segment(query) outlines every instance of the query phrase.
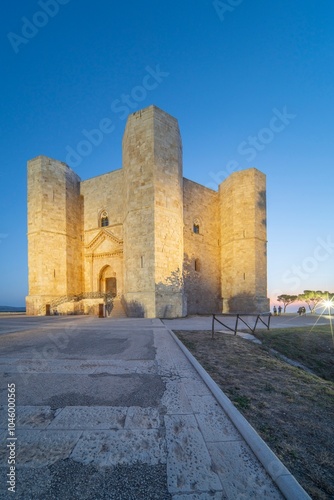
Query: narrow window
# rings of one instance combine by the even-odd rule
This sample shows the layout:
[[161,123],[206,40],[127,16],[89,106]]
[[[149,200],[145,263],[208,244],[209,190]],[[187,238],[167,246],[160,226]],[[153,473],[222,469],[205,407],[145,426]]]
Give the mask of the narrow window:
[[196,259],[195,260],[195,264],[194,262],[195,266],[195,271],[200,272],[200,266],[201,268],[200,264],[200,260],[198,258]]
[[198,218],[195,218],[193,221],[193,231],[195,234],[199,234],[200,232],[200,222]]
[[144,268],[144,258],[145,257],[141,256],[141,268]]
[[105,227],[109,225],[108,213],[105,211],[104,210],[101,214],[101,216],[100,223],[101,227]]

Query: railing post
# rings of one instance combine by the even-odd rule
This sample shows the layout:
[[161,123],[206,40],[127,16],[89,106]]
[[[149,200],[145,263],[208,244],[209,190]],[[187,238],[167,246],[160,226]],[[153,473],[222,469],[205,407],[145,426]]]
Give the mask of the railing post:
[[251,329],[251,330],[254,335],[257,325],[257,324],[260,318],[260,314],[258,314],[256,318],[255,324],[253,329]]
[[237,314],[236,317],[236,321],[235,326],[234,335],[236,335],[237,331],[238,322],[239,314]]
[[214,326],[215,314],[213,314],[212,323],[212,340],[214,337]]

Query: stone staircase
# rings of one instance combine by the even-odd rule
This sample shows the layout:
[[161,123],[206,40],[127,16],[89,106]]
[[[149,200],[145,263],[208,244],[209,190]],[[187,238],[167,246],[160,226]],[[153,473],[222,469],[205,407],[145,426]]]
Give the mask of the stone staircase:
[[127,316],[124,309],[120,299],[116,297],[113,300],[113,308],[109,317],[110,318],[116,319],[127,318]]

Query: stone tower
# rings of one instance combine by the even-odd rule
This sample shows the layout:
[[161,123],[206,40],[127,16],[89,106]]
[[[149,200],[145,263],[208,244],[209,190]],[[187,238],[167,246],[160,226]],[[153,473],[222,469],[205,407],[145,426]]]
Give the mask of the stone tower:
[[60,296],[69,296],[81,292],[82,274],[81,238],[82,230],[80,186],[80,178],[65,164],[43,156],[40,156],[28,162],[28,257],[29,279],[29,295],[26,302],[27,314],[45,313],[45,305]]
[[129,115],[123,139],[123,167],[83,181],[64,163],[41,156],[28,162],[28,242],[29,294],[26,300],[28,314],[45,314],[48,303],[51,312],[96,314],[102,302],[110,306],[110,295],[114,296],[114,312],[123,308],[127,316],[157,318],[183,317],[187,314],[210,314],[223,312],[268,312],[269,302],[266,296],[267,276],[266,237],[266,197],[265,176],[254,168],[234,173],[219,186],[219,193],[183,177],[182,166],[182,144],[177,120],[156,106],[149,107]]
[[265,175],[256,169],[252,168],[247,170],[235,172],[221,184],[219,189],[220,203],[221,249],[221,287],[224,312],[262,312],[269,311],[269,301],[267,297],[267,270],[266,207],[266,186]]
[[144,315],[150,317],[173,317],[185,315],[182,278],[183,260],[183,208],[182,145],[177,120],[155,106],[151,106],[129,116],[123,140],[123,165],[125,186],[124,245],[124,298],[129,305],[142,307]]

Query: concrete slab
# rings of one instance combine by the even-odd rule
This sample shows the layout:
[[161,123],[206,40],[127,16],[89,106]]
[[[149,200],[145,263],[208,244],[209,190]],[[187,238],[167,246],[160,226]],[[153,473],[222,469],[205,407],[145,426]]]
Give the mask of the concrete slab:
[[[160,413],[157,408],[125,407],[114,407],[104,406],[100,407],[96,406],[92,407],[82,406],[84,407],[67,407],[54,412],[52,421],[48,423],[48,429],[73,430],[109,430],[132,429],[158,429],[161,425]],[[25,423],[25,427],[29,427],[30,421]],[[17,423],[21,428],[20,422]]]
[[8,374],[15,373],[19,373],[23,376],[35,373],[50,373],[54,374],[59,373],[63,373],[73,374],[77,373],[84,374],[92,374],[107,373],[111,375],[117,375],[130,374],[134,372],[140,374],[158,374],[158,366],[155,360],[104,360],[99,359],[81,360],[75,360],[71,359],[69,363],[67,359],[58,360],[40,359],[21,359],[10,357],[6,357],[6,359],[0,361],[0,371]]
[[186,391],[183,384],[180,380],[168,380],[166,383],[166,389],[160,403],[166,408],[166,414],[192,414],[192,409],[189,402]]
[[100,328],[95,330],[93,336],[91,330],[83,328],[80,332],[80,336],[78,329],[61,332],[52,331],[40,329],[36,332],[35,330],[26,330],[24,336],[18,333],[14,333],[7,335],[2,335],[1,340],[3,354],[7,357],[14,357],[17,359],[30,357],[26,354],[34,354],[34,359],[41,361],[51,360],[55,358],[60,359],[64,358],[77,360],[96,359],[106,358],[111,359],[134,360],[136,359],[141,360],[146,359],[151,360],[155,359],[155,352],[153,344],[153,334],[152,330],[137,330],[134,337],[130,335],[128,331],[116,330],[114,328],[112,335],[105,324],[99,324]]
[[246,444],[241,441],[206,443],[213,463],[213,469],[218,475],[224,487],[228,499],[244,498],[258,500],[258,499],[279,500],[283,500],[284,498],[274,485],[269,477],[264,471]]
[[73,430],[84,430],[88,429],[99,430],[116,430],[123,429],[125,422],[128,409],[127,407],[120,407],[118,408],[105,406],[101,407],[97,406],[89,407],[85,406],[81,407],[76,406],[72,407],[68,407],[58,410],[57,414],[49,425],[48,429],[59,429],[64,430],[68,429]]
[[17,415],[16,424],[18,429],[27,429],[31,430],[36,429],[46,429],[49,425],[54,419],[57,413],[54,409],[53,411],[50,406],[16,406],[16,417]]
[[[82,434],[82,431],[74,431],[68,430],[64,431],[52,430],[18,430],[16,434],[17,439],[16,444],[16,461],[20,468],[25,467],[32,467],[37,468],[50,465],[60,460],[66,459],[70,454],[74,448]],[[0,452],[0,466],[5,467],[7,463],[8,451],[5,447],[1,447]]]
[[[53,409],[62,408],[69,406],[154,406],[158,406],[165,389],[165,385],[160,376],[134,373],[127,375],[113,375],[103,372],[101,373],[85,375],[81,374],[55,374],[35,373],[29,375],[29,384],[24,391],[17,391],[17,405],[32,405],[49,406]],[[19,375],[11,374],[10,381],[19,387],[22,385]],[[3,391],[7,386],[8,378],[0,375],[0,387]]]
[[143,464],[154,465],[166,463],[165,441],[161,432],[156,429],[142,429],[138,430],[130,429],[125,430],[111,431],[85,431],[69,457],[76,462],[101,466],[132,465],[138,462]]
[[221,408],[215,399],[211,394],[204,395],[193,395],[189,395],[190,403],[199,427],[206,442],[225,441],[233,441],[242,440],[241,436],[225,413],[221,411]]
[[130,407],[127,412],[126,419],[124,427],[127,429],[156,429],[161,428],[163,424],[161,412],[156,408],[148,408],[134,407]]
[[168,488],[171,493],[193,493],[213,491],[223,491],[223,486],[218,476],[213,470],[211,457],[206,446],[202,435],[198,427],[196,420],[193,415],[165,415],[167,450],[168,454],[167,461]]
[[[301,496],[299,485],[283,466],[275,468],[274,479],[267,474],[261,462],[253,454],[239,431],[229,417],[201,374],[160,320],[121,319],[117,320],[80,317],[23,318],[0,318],[0,385],[3,408],[0,416],[3,427],[0,437],[4,444],[7,436],[5,396],[8,383],[16,383],[17,409],[17,498],[135,498],[141,500],[152,498],[182,500],[265,498],[281,498],[276,480],[288,500],[308,498],[306,494]],[[3,446],[0,464],[0,498],[9,498],[6,485],[7,451]]]

